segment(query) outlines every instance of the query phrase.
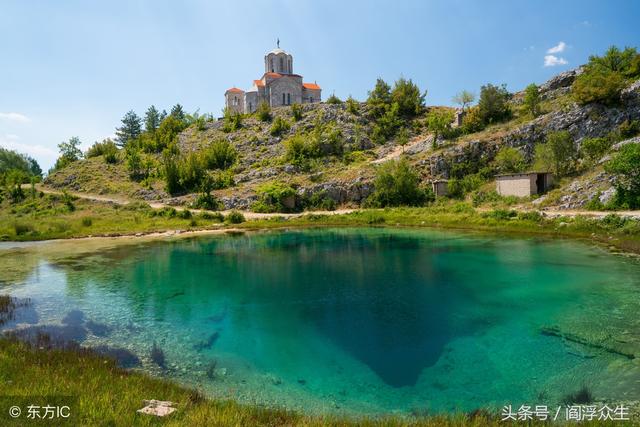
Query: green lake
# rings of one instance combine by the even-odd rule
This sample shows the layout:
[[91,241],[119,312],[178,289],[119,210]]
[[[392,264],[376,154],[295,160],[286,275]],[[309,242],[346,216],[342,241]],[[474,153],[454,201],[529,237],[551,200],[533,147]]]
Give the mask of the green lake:
[[[117,357],[122,365],[202,389],[206,395],[318,413],[368,414],[454,411],[514,404],[552,404],[587,384],[598,399],[639,400],[640,388],[640,261],[576,241],[508,237],[413,229],[357,228],[299,230],[167,239],[84,248],[84,241],[25,244],[0,243],[0,293],[30,299],[32,304],[3,326],[4,330],[17,329],[25,340],[43,331],[59,342],[71,340]],[[154,342],[165,352],[165,367],[161,367],[149,357]]]

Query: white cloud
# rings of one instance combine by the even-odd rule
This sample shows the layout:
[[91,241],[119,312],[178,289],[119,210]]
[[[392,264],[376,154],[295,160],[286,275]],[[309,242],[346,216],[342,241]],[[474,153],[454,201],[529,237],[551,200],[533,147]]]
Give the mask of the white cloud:
[[30,119],[26,116],[22,114],[14,112],[12,112],[4,113],[0,112],[0,119],[16,122],[22,123],[26,123],[30,122]]
[[555,46],[554,46],[547,50],[547,53],[550,54],[563,53],[567,46],[565,42],[561,41]]
[[55,159],[57,155],[56,151],[52,149],[39,144],[33,145],[20,142],[18,136],[13,134],[7,134],[0,137],[0,146],[16,151],[20,153],[25,153],[37,158]]
[[564,65],[569,64],[567,60],[561,57],[557,57],[554,55],[545,55],[544,58],[544,66],[547,67],[552,67],[560,65]]

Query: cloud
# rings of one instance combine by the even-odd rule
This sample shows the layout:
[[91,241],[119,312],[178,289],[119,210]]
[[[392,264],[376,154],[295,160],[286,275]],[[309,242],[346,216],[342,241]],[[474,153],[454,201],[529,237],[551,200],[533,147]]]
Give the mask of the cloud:
[[565,42],[561,41],[555,46],[554,46],[547,50],[548,55],[549,54],[553,54],[560,53],[564,52],[567,46]]
[[31,121],[28,117],[24,115],[19,113],[13,112],[4,113],[0,112],[0,119],[16,122],[23,123],[27,123]]
[[557,57],[553,55],[545,55],[544,58],[544,66],[547,67],[551,67],[568,64],[567,60],[561,57]]
[[57,153],[53,149],[37,144],[33,145],[20,142],[18,136],[13,134],[5,134],[4,136],[0,136],[0,146],[12,150],[14,150],[20,153],[24,153],[37,158],[56,159]]

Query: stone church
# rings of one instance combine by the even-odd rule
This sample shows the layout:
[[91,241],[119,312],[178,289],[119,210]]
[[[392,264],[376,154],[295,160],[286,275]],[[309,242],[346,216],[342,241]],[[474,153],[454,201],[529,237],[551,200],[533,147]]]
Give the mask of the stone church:
[[293,56],[280,48],[278,40],[278,47],[265,55],[264,60],[265,71],[261,78],[253,81],[253,86],[247,91],[234,87],[229,89],[225,92],[225,107],[231,111],[241,113],[253,113],[263,101],[272,107],[306,103],[321,102],[321,88],[315,83],[303,83],[302,76],[293,73]]

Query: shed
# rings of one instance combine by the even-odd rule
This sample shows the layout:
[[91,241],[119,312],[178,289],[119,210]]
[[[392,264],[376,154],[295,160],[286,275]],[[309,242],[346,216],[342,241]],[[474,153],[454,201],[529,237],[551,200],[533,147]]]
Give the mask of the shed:
[[553,182],[553,174],[546,172],[527,172],[525,173],[518,173],[499,175],[496,178],[496,191],[503,196],[511,196],[526,197],[535,194],[541,194],[547,191],[551,186]]
[[448,194],[448,181],[446,180],[434,180],[431,182],[432,186],[433,192],[436,197],[445,196],[449,195]]

